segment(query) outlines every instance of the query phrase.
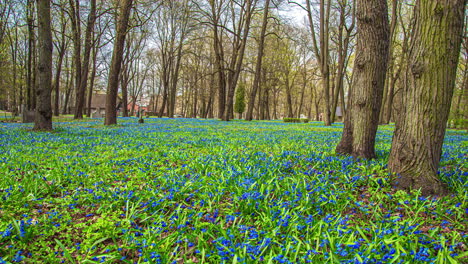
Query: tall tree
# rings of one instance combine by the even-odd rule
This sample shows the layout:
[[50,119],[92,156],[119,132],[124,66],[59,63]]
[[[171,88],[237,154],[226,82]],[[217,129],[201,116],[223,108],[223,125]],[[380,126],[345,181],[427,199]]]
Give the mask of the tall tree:
[[252,89],[250,94],[247,111],[246,116],[246,120],[250,121],[253,119],[253,115],[254,105],[261,77],[262,61],[264,54],[264,46],[268,21],[268,17],[270,2],[270,0],[266,0],[264,6],[262,25],[260,35],[260,39],[258,44],[257,59],[255,69],[254,81]]
[[26,10],[27,14],[28,36],[28,54],[27,63],[26,86],[26,109],[30,110],[34,109],[35,104],[34,89],[35,84],[34,77],[35,73],[34,72],[34,63],[33,59],[36,47],[35,46],[35,41],[36,43],[34,32],[34,0],[27,0],[27,8]]
[[234,11],[234,7],[231,7],[234,32],[232,46],[233,52],[231,56],[231,59],[228,65],[227,82],[227,90],[226,107],[224,110],[223,121],[228,121],[233,117],[234,95],[237,84],[242,68],[248,36],[249,34],[252,15],[257,3],[257,0],[245,0],[240,2],[240,14],[237,21],[235,20],[236,12]]
[[50,0],[37,0],[38,33],[39,50],[38,71],[38,86],[36,91],[37,103],[34,130],[52,130],[52,107],[51,102],[52,80],[52,51],[53,47],[52,40],[50,7]]
[[[352,1],[352,6],[353,7],[349,8],[350,4],[348,0],[338,0],[340,14],[339,19],[338,33],[337,44],[338,62],[337,69],[335,76],[335,80],[336,92],[334,93],[333,104],[331,111],[331,116],[330,121],[334,123],[339,99],[339,95],[341,98],[341,110],[343,114],[345,114],[344,93],[344,77],[346,73],[346,70],[349,59],[349,48],[352,36],[351,33],[353,32],[355,24],[355,1]],[[351,20],[350,25],[347,24],[347,20]]]
[[75,65],[77,68],[75,80],[76,86],[75,110],[74,117],[76,119],[83,119],[83,109],[85,105],[85,101],[86,87],[88,79],[91,51],[93,42],[92,39],[96,17],[96,0],[90,0],[90,10],[86,26],[83,59],[81,59],[81,33],[80,26],[81,22],[80,15],[79,0],[75,0],[73,4],[73,0],[69,0],[72,11],[72,17],[73,38],[75,49]]
[[116,37],[114,41],[114,45],[111,63],[109,73],[107,91],[106,100],[105,119],[104,124],[107,125],[117,124],[117,99],[119,76],[122,64],[123,55],[124,51],[125,39],[127,33],[128,23],[132,7],[133,0],[121,0],[120,3],[121,4],[118,16],[116,28]]
[[64,8],[60,5],[60,30],[58,33],[61,38],[55,37],[60,40],[54,42],[54,46],[58,51],[58,57],[56,67],[55,79],[53,83],[53,88],[55,92],[54,105],[54,115],[59,117],[59,101],[60,79],[62,68],[63,61],[68,43],[66,36],[66,31],[67,21],[65,17],[65,13]]
[[224,26],[225,22],[223,21],[221,16],[226,8],[226,0],[208,0],[209,4],[209,12],[206,12],[207,17],[208,16],[213,29],[213,47],[215,59],[215,63],[218,85],[217,83],[218,93],[218,118],[223,118],[226,106],[226,87],[225,60],[223,42],[223,37],[225,25]]
[[314,24],[314,20],[312,14],[311,0],[306,0],[306,8],[308,16],[310,29],[311,31],[313,42],[313,49],[320,67],[320,71],[322,79],[322,83],[323,95],[325,103],[323,115],[323,121],[326,126],[331,126],[330,115],[330,67],[329,63],[330,59],[329,40],[329,24],[331,5],[331,0],[320,0],[320,9],[319,42],[317,42],[316,32]]
[[375,158],[375,152],[374,148],[380,110],[387,67],[389,39],[389,30],[387,0],[358,0],[356,13],[358,30],[356,56],[354,68],[354,77],[348,103],[349,107],[345,119],[343,132],[341,140],[335,151],[340,154],[349,154],[355,157],[364,158]]
[[413,29],[408,66],[402,114],[396,125],[389,161],[389,169],[400,176],[395,183],[396,187],[404,189],[421,189],[422,195],[431,195],[446,194],[447,188],[437,177],[437,170],[441,155],[443,141],[453,93],[464,24],[464,17],[467,0],[417,0],[415,8],[415,24]]

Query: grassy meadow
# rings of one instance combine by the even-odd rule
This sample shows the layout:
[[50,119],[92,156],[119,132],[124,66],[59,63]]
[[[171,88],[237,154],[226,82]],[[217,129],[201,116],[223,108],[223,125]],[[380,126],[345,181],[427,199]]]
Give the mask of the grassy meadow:
[[55,132],[31,132],[32,124],[0,123],[0,263],[468,263],[468,132],[448,129],[441,159],[440,178],[450,186],[452,194],[446,197],[423,197],[416,191],[408,193],[391,189],[392,176],[385,169],[394,126],[380,126],[376,144],[378,159],[369,161],[336,156],[334,149],[341,135],[342,123],[327,127],[317,122],[293,124],[276,121],[240,121],[224,122],[213,120],[146,118],[144,124],[138,124],[137,118],[121,118],[117,126],[105,127],[101,119],[54,122]]

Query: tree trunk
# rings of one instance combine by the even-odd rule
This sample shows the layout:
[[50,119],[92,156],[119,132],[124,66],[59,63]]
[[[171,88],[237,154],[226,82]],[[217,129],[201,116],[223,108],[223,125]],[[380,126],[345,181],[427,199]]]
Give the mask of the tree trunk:
[[388,59],[389,32],[387,0],[362,0],[357,2],[357,22],[358,28],[356,58],[353,71],[354,77],[350,97],[348,111],[346,116],[342,138],[335,151],[340,154],[349,154],[355,157],[370,159],[376,157],[374,147],[379,118]]
[[110,67],[109,76],[106,99],[105,121],[104,124],[109,125],[117,124],[117,97],[119,76],[121,68],[121,64],[123,57],[124,47],[125,43],[125,39],[127,32],[128,23],[133,2],[133,0],[122,0],[120,10],[116,27],[117,27],[117,32],[116,37],[114,41],[114,46],[112,58]]
[[[88,80],[90,59],[90,55],[92,46],[92,37],[94,29],[94,25],[96,20],[96,0],[90,0],[90,12],[88,18],[85,35],[84,59],[80,65],[81,71],[80,78],[77,82],[78,84],[76,94],[75,112],[74,119],[83,119],[83,109],[85,105],[86,91],[86,87]],[[79,14],[77,14],[76,23],[80,23]],[[78,38],[76,42],[81,41],[81,38]],[[79,8],[77,6],[77,12],[79,12]],[[78,29],[81,27],[77,27]],[[82,32],[78,32],[79,34]]]
[[87,117],[91,117],[92,98],[93,94],[95,80],[97,68],[97,58],[98,48],[100,41],[98,38],[96,46],[93,47],[93,65],[91,74],[90,78],[90,82],[88,91],[87,100],[87,114],[86,112]]
[[406,86],[404,96],[404,112],[396,126],[389,158],[389,169],[400,176],[395,182],[397,188],[406,189],[420,189],[423,195],[444,195],[447,191],[447,187],[438,179],[437,171],[441,155],[446,126],[455,83],[456,72],[464,23],[465,0],[440,0],[436,1],[420,0],[416,2],[415,13],[415,24],[412,35]]
[[221,11],[219,10],[221,7],[217,7],[214,1],[209,1],[212,14],[213,34],[213,48],[215,55],[215,66],[218,77],[218,118],[222,119],[223,117],[226,105],[226,78],[224,70],[224,56],[222,40],[220,36],[222,36],[222,32],[219,32],[220,28],[219,23],[220,18],[219,17]]
[[67,24],[64,15],[64,11],[62,10],[60,16],[61,14],[61,32],[60,30],[61,37],[60,42],[55,46],[58,50],[58,59],[54,83],[55,96],[54,105],[54,114],[55,116],[59,116],[60,112],[59,108],[60,84],[60,79],[63,61],[63,59],[65,55],[67,43],[66,42],[66,26]]
[[56,71],[54,85],[55,92],[54,109],[54,114],[55,116],[59,116],[59,98],[60,78],[63,59],[65,52],[65,47],[62,46],[63,50],[62,48],[59,52],[59,57],[58,59]]
[[327,5],[325,8],[325,2],[326,1],[322,0],[320,7],[320,16],[321,20],[320,27],[320,43],[322,55],[321,65],[322,81],[322,85],[324,94],[325,108],[323,114],[323,120],[325,126],[331,126],[330,115],[330,81],[329,50],[329,21],[331,5],[331,0],[327,0]]
[[[18,106],[22,106],[17,104],[17,93],[18,87],[17,83],[18,73],[17,69],[18,51],[19,53],[18,46],[19,42],[18,35],[18,28],[19,27],[15,26],[14,35],[14,40],[11,38],[13,38],[12,34],[8,34],[9,41],[10,43],[11,59],[13,71],[13,77],[11,90],[12,94],[12,105],[11,109],[12,113],[13,116],[17,116],[18,112]],[[18,96],[21,97],[21,91]],[[1,44],[1,39],[0,42]]]
[[[81,76],[82,72],[81,65],[82,67],[81,56],[81,24],[80,11],[79,6],[80,8],[79,0],[69,0],[69,4],[71,9],[70,12],[70,16],[72,24],[72,37],[74,49],[73,52],[74,65],[75,73],[74,79],[75,85],[75,99],[80,97],[79,95]],[[74,118],[77,118],[77,109],[79,103],[75,100],[75,109]]]
[[[331,122],[335,122],[336,116],[336,110],[338,105],[339,97],[340,96],[342,104],[341,105],[341,111],[343,115],[345,110],[344,107],[344,77],[346,73],[347,61],[350,40],[352,31],[353,31],[355,23],[354,15],[352,15],[352,23],[348,29],[346,26],[346,9],[347,1],[343,1],[340,5],[340,22],[338,36],[338,65],[337,72],[335,77],[336,91],[334,97],[331,115]],[[343,39],[343,30],[345,30],[346,34]]]
[[397,0],[392,0],[392,10],[390,28],[390,34],[389,55],[389,59],[386,79],[383,93],[383,97],[382,102],[379,118],[379,123],[386,123],[384,118],[386,114],[386,109],[385,109],[387,101],[391,98],[389,98],[390,83],[393,79],[395,59],[394,58],[394,47],[396,32],[397,23],[398,19],[399,7]]
[[173,118],[175,113],[176,107],[176,100],[177,88],[182,57],[183,41],[186,35],[182,33],[180,36],[180,40],[179,45],[177,48],[177,53],[175,65],[174,70],[171,77],[170,84],[168,106],[168,114],[170,118]]
[[[245,50],[249,32],[252,15],[253,8],[255,7],[255,3],[253,6],[252,0],[246,0],[246,3],[244,17],[245,21],[242,30],[242,36],[237,36],[238,40],[238,45],[234,45],[235,49],[233,55],[231,66],[229,70],[228,76],[227,95],[226,107],[224,110],[223,121],[228,121],[233,117],[234,95],[235,91],[242,68],[243,59],[245,54]],[[241,29],[239,26],[239,35]],[[240,23],[242,18],[239,18]],[[241,25],[241,23],[238,24]]]
[[[122,111],[122,115],[123,117],[127,117],[129,116],[128,107],[128,92],[129,76],[129,72],[128,65],[124,63],[124,65],[122,65],[122,70],[120,74],[120,85],[122,97],[122,106],[123,110]],[[133,113],[129,114],[132,115],[132,114]]]
[[36,111],[37,103],[37,99],[36,94],[38,83],[38,58],[37,41],[36,37],[34,37],[32,45],[33,55],[32,66],[33,70],[32,79],[32,89],[31,96],[32,94],[31,103],[31,108]]
[[293,117],[292,99],[292,94],[291,90],[292,88],[289,82],[289,75],[287,75],[285,80],[286,88],[286,99],[287,105],[286,103],[287,109],[287,117],[289,118],[293,118],[294,116]]
[[33,79],[33,62],[34,44],[35,40],[34,35],[34,20],[33,16],[34,8],[34,0],[27,0],[27,13],[28,35],[28,44],[27,63],[26,86],[26,107],[29,111],[33,109],[33,86],[34,86]]
[[266,30],[268,22],[268,15],[270,0],[265,1],[263,18],[259,44],[257,54],[257,58],[253,85],[248,102],[248,105],[245,120],[250,121],[253,119],[253,113],[256,96],[260,81],[261,76],[262,62],[263,57],[264,53],[264,45],[266,33]]
[[[68,69],[67,75],[66,86],[66,90],[63,107],[62,108],[62,113],[63,115],[67,114],[67,110],[71,93],[73,89],[72,90],[73,77],[73,73],[74,63],[72,60],[71,66],[69,71]],[[69,65],[69,63],[68,56],[66,57],[65,58],[65,63],[67,69]]]
[[312,15],[311,2],[312,1],[308,0],[306,2],[309,24],[312,35],[314,53],[319,63],[320,67],[320,71],[322,79],[322,91],[324,96],[325,102],[325,108],[323,113],[323,117],[324,125],[329,126],[331,125],[330,118],[330,82],[329,59],[329,21],[331,6],[331,0],[320,0],[320,19],[319,42],[318,46],[317,41],[315,34],[314,20]]
[[52,107],[51,102],[52,80],[52,51],[53,47],[52,40],[51,24],[50,5],[50,0],[38,0],[37,3],[38,31],[39,50],[38,73],[38,78],[39,84],[36,91],[37,103],[34,130],[52,130]]

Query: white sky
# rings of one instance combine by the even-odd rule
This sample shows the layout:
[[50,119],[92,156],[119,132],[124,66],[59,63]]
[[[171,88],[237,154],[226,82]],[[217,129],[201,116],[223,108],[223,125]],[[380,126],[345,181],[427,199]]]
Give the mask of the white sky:
[[[299,25],[303,25],[304,24],[304,20],[306,17],[306,12],[295,4],[289,4],[285,3],[282,7],[280,11],[277,12],[283,17],[290,18],[295,24]],[[300,0],[299,0],[296,2],[304,2]]]

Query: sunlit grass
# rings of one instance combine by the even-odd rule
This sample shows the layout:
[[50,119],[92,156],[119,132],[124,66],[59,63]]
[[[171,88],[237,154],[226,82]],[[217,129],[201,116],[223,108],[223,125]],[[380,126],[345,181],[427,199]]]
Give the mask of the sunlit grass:
[[55,133],[36,133],[29,131],[31,124],[0,124],[0,263],[18,262],[35,263],[354,263],[462,263],[467,261],[468,199],[468,133],[461,131],[447,131],[440,171],[441,178],[451,187],[452,195],[447,197],[421,197],[417,191],[409,194],[391,189],[391,178],[386,169],[386,160],[389,152],[393,126],[382,126],[377,137],[377,161],[360,161],[334,155],[334,148],[341,134],[342,123],[327,127],[318,122],[303,124],[287,124],[277,121],[259,122],[145,118],[145,124],[138,124],[136,118],[120,118],[118,126],[104,127],[101,119],[89,119],[54,123]]

